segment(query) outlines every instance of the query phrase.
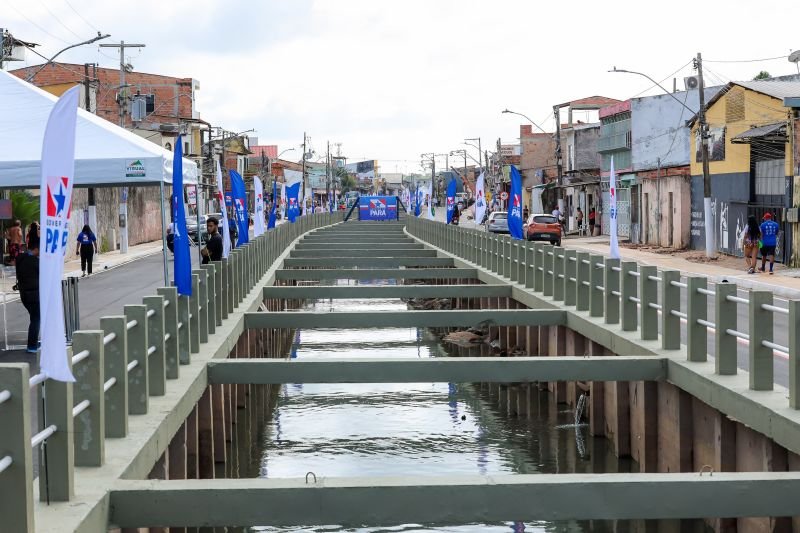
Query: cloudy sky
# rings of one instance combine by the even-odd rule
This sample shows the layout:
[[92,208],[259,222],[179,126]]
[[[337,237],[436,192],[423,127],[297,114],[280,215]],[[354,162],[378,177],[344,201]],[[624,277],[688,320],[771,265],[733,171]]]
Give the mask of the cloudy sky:
[[[699,50],[706,61],[707,85],[751,78],[762,69],[774,75],[797,73],[796,67],[785,59],[791,50],[800,49],[800,37],[786,29],[785,21],[800,20],[800,2],[781,0],[706,2],[680,0],[657,6],[636,1],[458,0],[142,0],[122,3],[104,0],[3,0],[0,23],[18,38],[40,43],[42,53],[48,57],[67,45],[87,39],[100,30],[113,36],[104,42],[144,42],[148,47],[130,52],[129,60],[138,71],[197,78],[202,83],[197,102],[202,118],[236,132],[254,128],[262,144],[278,144],[281,149],[300,144],[305,129],[316,151],[323,152],[326,140],[341,144],[342,154],[351,159],[378,159],[384,172],[419,170],[420,153],[460,149],[464,138],[480,136],[489,147],[499,139],[515,143],[523,119],[499,113],[505,108],[522,112],[549,131],[554,127],[551,105],[591,95],[602,95],[621,99],[658,92],[645,78],[606,72],[614,66],[645,72],[671,88],[673,78],[691,74],[691,59]],[[119,64],[113,50],[88,45],[63,54],[62,60],[78,63],[95,62],[112,69]],[[28,65],[40,62],[29,53]],[[778,57],[769,61],[744,61]]]

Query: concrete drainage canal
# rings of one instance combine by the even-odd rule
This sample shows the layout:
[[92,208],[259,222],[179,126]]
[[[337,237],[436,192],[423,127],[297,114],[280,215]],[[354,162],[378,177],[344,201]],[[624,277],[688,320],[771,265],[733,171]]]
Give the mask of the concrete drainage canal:
[[[610,440],[590,436],[582,415],[586,406],[586,393],[577,392],[577,405],[557,404],[545,384],[443,383],[345,384],[289,384],[273,387],[267,418],[251,435],[241,434],[234,443],[239,465],[225,473],[231,477],[304,478],[311,484],[318,477],[490,475],[511,474],[637,472],[639,467],[633,460],[616,458]],[[283,335],[294,340],[282,356],[298,360],[330,357],[417,358],[514,355],[525,350],[520,345],[508,346],[507,328],[478,327],[469,329],[448,328],[296,329]],[[228,531],[346,531],[350,532],[403,531],[493,532],[508,531],[620,531],[657,524],[642,521],[520,522],[509,516],[507,522],[488,524],[399,524],[391,528],[375,528],[358,520],[364,509],[352,508],[353,522],[361,526],[268,527],[232,528]],[[478,308],[484,303],[478,298],[411,300],[396,298],[304,300],[295,310],[331,313],[403,311],[409,309]],[[403,280],[328,280],[331,285],[393,285]],[[702,522],[682,523],[702,531]]]

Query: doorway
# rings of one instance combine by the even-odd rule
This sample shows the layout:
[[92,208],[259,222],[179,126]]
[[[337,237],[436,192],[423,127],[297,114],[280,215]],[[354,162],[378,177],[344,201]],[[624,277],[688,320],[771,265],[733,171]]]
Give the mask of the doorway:
[[673,247],[674,224],[673,211],[673,192],[668,192],[668,227],[667,225],[668,232],[668,247]]

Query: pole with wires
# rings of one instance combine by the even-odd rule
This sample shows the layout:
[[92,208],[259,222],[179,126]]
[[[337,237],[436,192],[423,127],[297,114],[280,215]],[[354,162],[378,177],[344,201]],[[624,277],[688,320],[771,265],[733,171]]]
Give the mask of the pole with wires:
[[715,228],[711,192],[711,181],[709,164],[708,145],[708,128],[706,116],[702,59],[701,53],[698,53],[695,63],[695,66],[698,72],[698,87],[699,107],[698,116],[703,177],[704,191],[704,207],[705,237],[706,257],[711,258],[716,257]]

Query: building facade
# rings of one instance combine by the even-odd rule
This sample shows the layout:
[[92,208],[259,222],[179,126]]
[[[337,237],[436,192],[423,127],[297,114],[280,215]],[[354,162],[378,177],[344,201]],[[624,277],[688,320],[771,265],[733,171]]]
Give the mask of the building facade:
[[703,180],[698,121],[692,118],[691,125],[692,222],[699,231],[692,233],[691,246],[701,250],[705,245],[705,231],[714,231],[719,252],[742,256],[741,233],[750,214],[761,220],[764,213],[769,212],[782,227],[775,259],[781,261],[790,256],[792,230],[786,220],[786,209],[793,207],[793,170],[792,166],[793,140],[789,135],[792,121],[791,110],[783,105],[783,97],[800,96],[800,83],[779,81],[730,82],[708,102],[706,115],[708,124],[708,149],[714,222],[710,224],[703,219]]

